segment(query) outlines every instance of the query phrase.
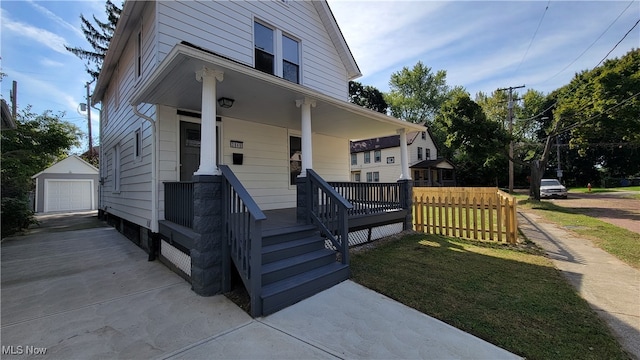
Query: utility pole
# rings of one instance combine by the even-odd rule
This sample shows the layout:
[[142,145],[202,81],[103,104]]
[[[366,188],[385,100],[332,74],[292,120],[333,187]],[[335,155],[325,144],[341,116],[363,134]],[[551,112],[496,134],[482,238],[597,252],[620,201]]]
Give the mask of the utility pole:
[[557,176],[559,179],[559,181],[561,181],[563,174],[561,167],[560,156],[560,140],[559,135],[556,135],[556,139],[557,157]]
[[10,93],[10,98],[12,105],[12,115],[14,122],[17,118],[17,81],[14,80],[12,83],[12,90]]
[[[525,87],[525,84],[521,86],[512,87],[497,89],[500,91],[509,90],[508,105],[509,114],[508,112],[509,127],[509,132],[511,136],[513,133],[513,90],[516,89]],[[509,146],[509,193],[513,193],[514,179],[514,168],[513,163],[514,149],[513,140],[511,140]]]
[[86,94],[87,108],[88,130],[89,155],[91,158],[93,155],[93,146],[92,135],[91,114],[91,108],[90,87],[90,82],[86,82]]

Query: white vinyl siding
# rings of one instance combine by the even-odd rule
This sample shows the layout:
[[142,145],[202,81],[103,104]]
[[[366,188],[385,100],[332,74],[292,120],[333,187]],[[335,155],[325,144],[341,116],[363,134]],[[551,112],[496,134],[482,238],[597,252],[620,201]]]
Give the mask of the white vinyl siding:
[[346,70],[312,2],[292,2],[284,7],[276,1],[218,1],[206,2],[184,1],[163,1],[157,3],[158,29],[158,48],[160,58],[164,57],[176,44],[185,41],[222,56],[227,57],[253,68],[254,62],[253,28],[256,18],[278,29],[299,42],[301,56],[299,60],[300,83],[315,90],[345,101],[348,96],[348,82]]
[[[103,127],[101,135],[101,146],[106,152],[106,164],[101,165],[107,167],[104,187],[102,187],[100,209],[106,209],[110,213],[144,227],[150,227],[151,215],[151,174],[152,132],[151,125],[133,113],[129,101],[137,85],[137,31],[134,31],[126,43],[125,48],[118,62],[118,68],[111,80],[101,104],[103,109],[109,116],[108,124]],[[155,28],[155,2],[149,2],[142,15],[144,22],[140,28],[142,32],[142,77],[149,75],[157,61],[157,43],[154,36]],[[156,106],[143,104],[139,108],[142,113],[154,119]],[[120,168],[120,183],[116,185],[113,170],[115,165]],[[119,164],[117,164],[112,155],[116,146],[120,149]],[[136,136],[131,136],[140,131],[139,154],[136,158]],[[118,186],[119,190],[114,191]]]
[[[299,132],[278,127],[228,118],[222,118],[223,136],[223,163],[228,164],[245,187],[263,210],[291,207],[295,207],[296,199],[296,188],[289,185],[289,158],[288,139],[290,135],[299,137]],[[349,165],[348,140],[336,138],[318,134],[313,134],[313,169],[327,181],[349,181]],[[243,153],[243,165],[232,165],[232,155],[235,151]],[[230,147],[230,140],[243,141],[243,150],[238,150]]]

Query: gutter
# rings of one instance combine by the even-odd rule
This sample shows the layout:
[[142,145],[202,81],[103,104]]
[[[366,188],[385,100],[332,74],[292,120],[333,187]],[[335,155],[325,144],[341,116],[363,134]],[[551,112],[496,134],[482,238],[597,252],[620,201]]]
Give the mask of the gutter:
[[156,123],[154,119],[141,113],[136,105],[131,104],[132,110],[136,115],[150,123],[152,131],[152,143],[151,166],[151,171],[152,177],[151,181],[152,185],[151,194],[152,206],[151,227],[151,231],[155,233],[159,233],[159,227],[158,223],[159,219],[159,211],[158,190],[157,171],[158,167],[157,160],[158,131],[157,133]]

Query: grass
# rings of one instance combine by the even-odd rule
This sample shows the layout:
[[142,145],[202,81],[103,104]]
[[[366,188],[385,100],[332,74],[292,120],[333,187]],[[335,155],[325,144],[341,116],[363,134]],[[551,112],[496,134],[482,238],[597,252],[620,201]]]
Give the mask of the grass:
[[399,239],[382,243],[372,249],[354,252],[351,261],[352,278],[359,283],[436,318],[521,356],[532,359],[629,359],[606,326],[561,276],[548,259],[536,248],[516,248],[503,245],[458,239],[435,235],[411,234]]
[[[617,192],[620,191],[640,191],[640,186],[629,186],[629,187],[607,188],[598,188],[594,187],[591,189],[591,193]],[[588,188],[584,187],[580,187],[578,188],[573,188],[569,189],[570,192],[589,193]]]
[[534,210],[548,220],[567,228],[585,238],[592,240],[595,245],[606,251],[634,268],[640,269],[640,234],[613,225],[583,214],[578,209],[570,209],[559,206],[547,201],[539,201],[524,199],[519,197],[518,207],[522,209],[529,209]]

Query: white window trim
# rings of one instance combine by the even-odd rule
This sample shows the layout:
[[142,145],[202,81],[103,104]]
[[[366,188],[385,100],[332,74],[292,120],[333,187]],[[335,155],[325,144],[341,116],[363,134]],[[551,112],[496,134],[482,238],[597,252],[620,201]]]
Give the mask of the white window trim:
[[143,73],[143,66],[144,62],[143,58],[144,52],[144,35],[142,25],[141,25],[137,32],[135,41],[136,43],[135,51],[134,72],[135,78],[138,82],[141,78]]
[[[303,43],[301,39],[296,36],[294,36],[290,33],[282,30],[272,25],[268,22],[262,20],[254,16],[252,25],[256,22],[274,31],[274,75],[283,78],[283,63],[284,59],[283,52],[282,37],[286,36],[298,42],[298,57],[299,61],[298,66],[298,84],[303,85],[302,56],[302,49]],[[254,52],[252,56],[253,58],[253,69],[256,65],[255,52],[255,28],[253,25],[252,28],[252,40]]]

